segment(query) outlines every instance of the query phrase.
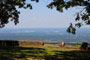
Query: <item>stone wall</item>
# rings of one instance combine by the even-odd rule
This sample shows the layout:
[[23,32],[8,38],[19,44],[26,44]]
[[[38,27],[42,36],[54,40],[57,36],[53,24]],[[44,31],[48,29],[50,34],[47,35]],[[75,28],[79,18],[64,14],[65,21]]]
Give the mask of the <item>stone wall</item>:
[[0,40],[0,46],[43,46],[44,44],[44,42],[42,41],[20,41],[12,40],[14,41],[10,40]]
[[19,46],[43,46],[44,44],[44,42],[42,41],[19,41]]

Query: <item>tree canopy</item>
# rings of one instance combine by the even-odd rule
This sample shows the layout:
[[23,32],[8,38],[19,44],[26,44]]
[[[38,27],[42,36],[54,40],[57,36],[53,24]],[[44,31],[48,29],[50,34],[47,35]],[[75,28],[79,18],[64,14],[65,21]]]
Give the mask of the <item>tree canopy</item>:
[[49,8],[53,9],[51,8],[56,7],[56,10],[62,12],[63,12],[63,8],[64,9],[68,10],[70,8],[80,6],[78,7],[83,7],[81,11],[77,13],[75,14],[77,14],[75,20],[75,21],[79,22],[75,24],[75,27],[71,24],[73,23],[71,23],[67,30],[69,32],[75,34],[76,29],[74,28],[76,27],[80,27],[79,28],[83,25],[83,23],[87,25],[89,25],[90,23],[90,0],[53,0],[53,2],[52,2],[48,5],[48,9]]
[[[80,28],[83,24],[84,23],[88,25],[90,24],[90,0],[52,0],[52,2],[51,3],[47,5],[47,7],[53,9],[55,7],[57,11],[63,12],[64,9],[68,10],[70,8],[78,6],[83,7],[81,11],[77,13],[75,20],[76,21],[77,21],[79,22],[75,24],[75,27],[74,27],[72,23],[70,25],[67,30],[69,32],[75,34],[76,29],[74,28],[77,27],[79,27]],[[14,21],[15,25],[18,23],[19,23],[19,17],[20,11],[18,11],[18,8],[24,8],[24,9],[28,8],[32,9],[32,5],[30,3],[26,3],[26,0],[0,0],[0,28],[4,27],[5,25],[5,24],[9,23],[9,20]],[[33,1],[39,2],[39,0],[30,0]]]

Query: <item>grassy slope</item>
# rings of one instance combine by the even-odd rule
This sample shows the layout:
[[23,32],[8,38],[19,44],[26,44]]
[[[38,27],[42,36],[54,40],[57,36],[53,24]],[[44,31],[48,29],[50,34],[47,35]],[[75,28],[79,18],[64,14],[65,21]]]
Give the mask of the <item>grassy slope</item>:
[[90,52],[84,52],[86,51],[82,52],[76,49],[72,49],[62,48],[55,48],[41,47],[0,47],[0,60],[15,60],[13,59],[18,60],[26,60],[24,59],[33,60],[41,60],[39,59],[44,60],[61,60],[59,59],[68,60],[66,59],[71,60],[71,59],[80,60],[80,59],[87,60],[89,57],[90,59]]

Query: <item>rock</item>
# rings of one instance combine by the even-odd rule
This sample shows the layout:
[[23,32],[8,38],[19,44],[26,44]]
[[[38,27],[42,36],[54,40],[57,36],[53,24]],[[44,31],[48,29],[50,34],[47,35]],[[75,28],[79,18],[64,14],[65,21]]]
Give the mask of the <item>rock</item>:
[[83,42],[81,45],[80,49],[83,51],[87,51],[88,49],[88,43],[87,42]]
[[59,46],[62,47],[66,46],[65,45],[65,43],[63,42],[59,42]]

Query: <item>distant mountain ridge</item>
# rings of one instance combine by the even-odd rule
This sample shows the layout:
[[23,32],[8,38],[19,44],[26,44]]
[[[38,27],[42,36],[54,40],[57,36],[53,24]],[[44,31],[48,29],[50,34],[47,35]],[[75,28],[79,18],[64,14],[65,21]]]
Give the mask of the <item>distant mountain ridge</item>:
[[19,29],[21,28],[13,29],[8,29],[10,28],[6,29],[1,29],[0,32],[0,40],[36,40],[47,41],[54,42],[58,41],[71,42],[81,42],[85,41],[90,43],[90,29],[86,28],[77,29],[77,31],[76,35],[70,34],[67,32],[66,33],[66,28],[23,28]]

